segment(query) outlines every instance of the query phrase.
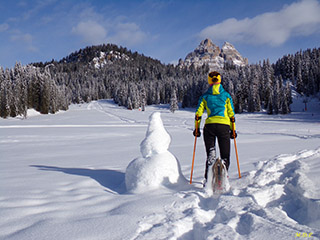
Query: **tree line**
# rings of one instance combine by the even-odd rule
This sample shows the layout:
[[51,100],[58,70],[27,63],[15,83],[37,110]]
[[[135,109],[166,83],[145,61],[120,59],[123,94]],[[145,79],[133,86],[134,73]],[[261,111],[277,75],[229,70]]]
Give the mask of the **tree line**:
[[[109,44],[84,48],[71,54],[60,61],[56,61],[35,63],[24,66],[18,63],[11,69],[4,69],[0,67],[0,117],[14,117],[18,115],[26,116],[28,108],[33,108],[42,113],[54,113],[60,110],[66,110],[71,103],[79,103],[102,99],[113,99],[118,105],[133,109],[153,104],[170,104],[173,113],[178,107],[178,103],[182,103],[182,107],[196,107],[199,97],[208,89],[207,78],[209,67],[205,65],[196,69],[193,65],[183,68],[169,64],[163,64],[159,61],[115,45]],[[269,114],[290,113],[290,104],[292,103],[291,88],[295,87],[300,94],[313,95],[319,92],[320,76],[320,48],[299,52],[294,55],[287,55],[280,59],[274,64],[270,64],[268,60],[243,67],[239,67],[228,64],[221,70],[223,87],[232,95],[236,113],[247,112],[257,112],[265,109]],[[103,64],[97,66],[93,62],[94,57]]]
[[31,65],[23,66],[18,63],[11,69],[4,69],[0,66],[0,117],[5,118],[9,117],[14,117],[18,115],[27,116],[27,109],[33,108],[44,114],[53,113],[57,112],[59,110],[64,110],[68,109],[69,102],[64,97],[66,92],[65,87],[61,85],[59,86],[56,81],[53,81],[50,71],[46,68],[38,68]]

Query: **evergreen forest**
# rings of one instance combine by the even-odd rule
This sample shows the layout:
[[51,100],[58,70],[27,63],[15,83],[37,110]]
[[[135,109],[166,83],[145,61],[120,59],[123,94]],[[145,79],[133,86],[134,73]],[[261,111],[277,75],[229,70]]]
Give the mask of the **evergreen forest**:
[[[20,115],[27,117],[27,109],[32,108],[44,114],[54,113],[60,110],[66,110],[70,104],[87,102],[100,99],[112,99],[119,105],[131,109],[141,108],[143,110],[147,105],[156,104],[170,104],[170,110],[173,112],[178,109],[178,105],[184,108],[197,106],[198,98],[208,89],[207,76],[210,68],[205,65],[199,68],[174,66],[170,64],[164,64],[157,60],[112,44],[86,47],[58,61],[53,60],[45,63],[33,63],[23,66],[18,63],[11,69],[0,67],[0,117],[5,118]],[[270,64],[269,60],[243,67],[226,64],[224,68],[219,70],[222,75],[222,83],[225,89],[232,96],[236,113],[265,111],[269,114],[289,114],[292,101],[291,90],[294,89],[299,93],[306,96],[314,96],[318,94],[320,89],[320,48],[314,48],[284,56],[274,64]]]

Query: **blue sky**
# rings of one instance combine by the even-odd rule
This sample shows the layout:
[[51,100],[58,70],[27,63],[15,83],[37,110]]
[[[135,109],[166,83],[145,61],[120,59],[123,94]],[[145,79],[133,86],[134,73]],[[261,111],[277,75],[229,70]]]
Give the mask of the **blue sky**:
[[142,1],[134,0],[95,0],[90,1],[82,0],[23,0],[13,1],[0,0],[0,67],[13,67],[16,61],[26,64],[33,62],[59,60],[73,52],[85,47],[105,43],[113,43],[159,60],[164,63],[175,63],[180,58],[184,59],[187,54],[195,49],[203,39],[209,38],[216,44],[221,47],[225,41],[231,42],[243,56],[248,58],[250,63],[255,63],[261,60],[269,58],[272,63],[284,55],[309,48],[320,47],[320,0],[301,0],[297,1],[281,0],[176,0],[146,0]]

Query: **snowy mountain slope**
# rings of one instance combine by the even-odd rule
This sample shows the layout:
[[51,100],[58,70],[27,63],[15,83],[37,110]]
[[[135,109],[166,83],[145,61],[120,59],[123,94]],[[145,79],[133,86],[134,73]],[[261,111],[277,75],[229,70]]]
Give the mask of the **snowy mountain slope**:
[[[290,115],[242,114],[237,116],[238,136],[237,140],[242,178],[238,179],[234,150],[233,145],[229,179],[232,188],[230,192],[217,196],[203,190],[201,186],[203,175],[205,154],[202,138],[198,138],[195,165],[192,186],[186,180],[170,186],[162,185],[141,193],[131,193],[126,189],[125,180],[126,169],[130,162],[141,155],[140,143],[146,138],[150,115],[154,112],[160,112],[163,125],[172,138],[168,151],[172,153],[180,164],[182,177],[189,180],[194,139],[192,135],[194,116],[193,109],[179,110],[172,114],[166,105],[147,107],[145,112],[134,110],[130,111],[107,100],[80,105],[72,105],[69,111],[51,115],[35,115],[25,120],[15,119],[0,119],[0,239],[7,239],[266,239],[293,239],[307,233],[309,239],[319,239],[320,235],[319,183],[320,169],[319,161],[320,157],[320,116],[318,103],[310,103],[309,109],[314,112],[294,112]],[[299,101],[293,109],[302,110]]]

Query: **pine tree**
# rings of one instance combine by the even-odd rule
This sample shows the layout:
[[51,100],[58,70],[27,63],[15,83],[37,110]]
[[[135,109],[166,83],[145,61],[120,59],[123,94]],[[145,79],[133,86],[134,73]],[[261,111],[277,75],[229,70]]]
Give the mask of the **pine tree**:
[[300,58],[299,57],[297,68],[296,83],[296,85],[298,93],[303,93],[304,91],[304,86],[302,76],[302,66]]
[[5,118],[6,118],[10,115],[10,111],[8,95],[9,86],[7,83],[5,76],[4,71],[2,67],[0,67],[0,117]]
[[140,91],[140,95],[141,109],[143,111],[145,111],[146,101],[146,91],[144,87],[145,86],[142,86]]
[[262,88],[261,92],[262,91],[261,95],[263,96],[262,99],[262,101],[264,105],[264,107],[268,107],[269,105],[270,98],[270,94],[273,90],[272,91],[273,87],[274,71],[270,63],[268,58],[267,61],[263,61],[262,72],[262,83],[263,81]]
[[285,85],[284,87],[283,85],[282,96],[282,102],[281,113],[283,114],[287,114],[291,112],[290,105],[291,104],[292,104],[291,88],[290,83],[288,80]]
[[267,114],[271,115],[272,113],[273,115],[273,94],[271,91],[269,94],[267,109]]
[[173,88],[171,92],[170,107],[170,111],[173,113],[177,110],[179,109],[178,104],[176,93],[176,90]]

